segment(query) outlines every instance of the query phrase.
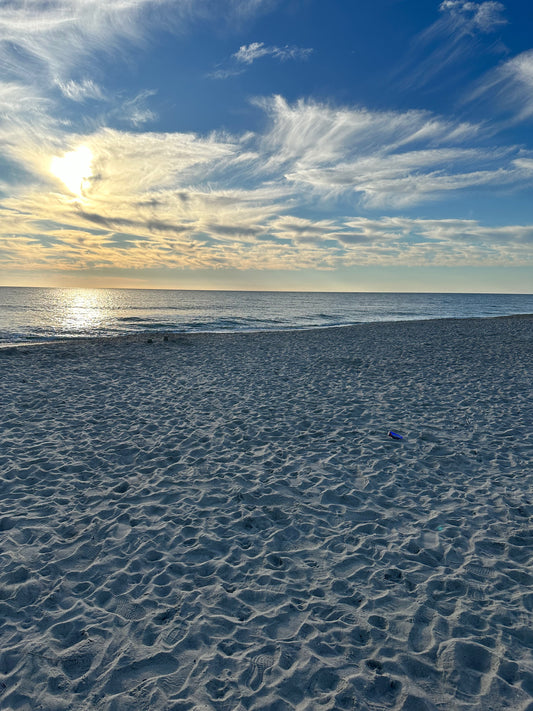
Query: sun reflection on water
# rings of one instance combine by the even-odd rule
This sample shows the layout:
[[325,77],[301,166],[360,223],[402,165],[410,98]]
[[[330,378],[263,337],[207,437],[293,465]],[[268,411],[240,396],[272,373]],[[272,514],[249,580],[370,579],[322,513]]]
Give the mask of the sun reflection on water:
[[107,312],[109,308],[109,292],[105,290],[75,288],[77,289],[63,289],[58,292],[58,301],[59,321],[58,325],[62,331],[66,331],[72,334],[90,335],[107,323],[109,319]]

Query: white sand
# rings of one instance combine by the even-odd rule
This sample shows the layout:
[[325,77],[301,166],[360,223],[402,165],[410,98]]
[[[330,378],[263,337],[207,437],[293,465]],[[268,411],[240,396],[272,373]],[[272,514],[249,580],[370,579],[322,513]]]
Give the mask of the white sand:
[[[519,317],[486,320],[414,322],[281,334],[204,335],[100,342],[75,342],[0,351],[1,392],[0,431],[0,706],[1,710],[174,710],[448,709],[533,710],[532,442],[531,387],[532,319]],[[403,443],[387,438],[389,428],[404,434]]]

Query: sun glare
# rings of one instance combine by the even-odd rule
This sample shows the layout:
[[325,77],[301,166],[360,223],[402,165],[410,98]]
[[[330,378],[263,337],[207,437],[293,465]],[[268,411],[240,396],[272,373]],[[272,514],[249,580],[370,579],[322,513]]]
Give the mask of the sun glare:
[[64,289],[57,292],[57,301],[58,311],[61,315],[59,319],[63,330],[72,335],[90,334],[93,330],[103,326],[105,322],[105,314],[109,307],[109,295],[105,290],[85,289]]
[[62,157],[54,157],[51,162],[50,167],[51,173],[62,181],[69,191],[78,196],[81,196],[84,190],[88,187],[89,181],[92,175],[91,166],[93,158],[92,151],[86,146],[80,146],[76,150],[65,153]]

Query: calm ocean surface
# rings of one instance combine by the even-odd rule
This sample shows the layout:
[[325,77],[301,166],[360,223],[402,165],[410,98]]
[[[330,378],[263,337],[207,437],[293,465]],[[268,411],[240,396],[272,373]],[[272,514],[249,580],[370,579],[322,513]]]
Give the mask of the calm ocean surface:
[[103,336],[161,331],[176,333],[299,329],[345,325],[376,321],[391,321],[459,317],[485,317],[533,312],[533,295],[361,293],[246,292],[165,290],[44,288],[0,287],[0,344],[76,337]]

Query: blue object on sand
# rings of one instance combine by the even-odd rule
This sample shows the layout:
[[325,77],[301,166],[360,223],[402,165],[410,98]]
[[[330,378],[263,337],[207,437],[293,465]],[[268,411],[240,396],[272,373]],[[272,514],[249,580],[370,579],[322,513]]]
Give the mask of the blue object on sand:
[[403,436],[392,431],[389,431],[388,434],[391,438],[399,440],[403,440]]

